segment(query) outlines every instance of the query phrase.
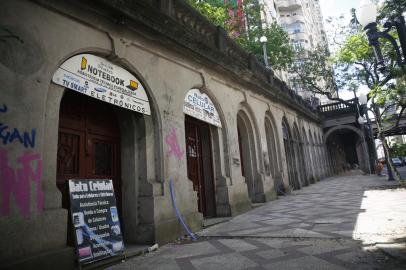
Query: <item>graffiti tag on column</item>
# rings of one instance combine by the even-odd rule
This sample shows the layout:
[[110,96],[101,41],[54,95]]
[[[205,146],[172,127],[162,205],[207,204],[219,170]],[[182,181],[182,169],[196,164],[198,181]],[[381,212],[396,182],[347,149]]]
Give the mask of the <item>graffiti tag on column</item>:
[[[12,128],[5,124],[0,122],[0,142],[4,145],[10,144],[14,142],[17,142],[21,144],[26,148],[34,148],[35,146],[36,133],[36,129],[32,129],[31,131],[20,131],[20,130],[16,128]],[[6,105],[4,103],[3,105],[0,109],[0,113],[6,113],[8,109]]]
[[22,153],[16,160],[16,168],[11,167],[9,164],[8,153],[6,150],[0,149],[0,179],[3,179],[0,182],[2,197],[0,212],[2,216],[8,216],[10,213],[10,207],[11,195],[13,195],[17,208],[20,210],[21,214],[24,218],[29,218],[30,214],[31,198],[31,183],[34,182],[36,189],[36,203],[37,211],[42,211],[44,202],[43,193],[41,185],[42,173],[42,161],[39,154],[31,153]]
[[166,136],[165,141],[166,143],[170,148],[169,154],[173,154],[178,160],[181,160],[185,151],[181,150],[180,146],[179,146],[177,137],[176,130],[175,128],[172,128],[171,132]]

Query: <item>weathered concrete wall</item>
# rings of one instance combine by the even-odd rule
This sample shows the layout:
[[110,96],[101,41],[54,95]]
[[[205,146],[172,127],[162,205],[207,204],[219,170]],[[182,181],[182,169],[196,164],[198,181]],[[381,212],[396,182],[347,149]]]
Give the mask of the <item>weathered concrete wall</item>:
[[[4,264],[13,264],[31,256],[54,253],[68,261],[73,261],[73,249],[66,246],[68,212],[61,207],[61,193],[56,187],[56,164],[58,137],[59,107],[64,91],[69,91],[51,82],[52,77],[59,65],[72,56],[81,53],[90,53],[106,58],[135,75],[144,85],[148,94],[152,111],[151,116],[144,116],[131,112],[118,111],[119,124],[122,129],[122,160],[127,160],[122,165],[123,205],[123,221],[126,228],[125,241],[132,243],[164,243],[184,234],[172,208],[169,192],[169,178],[174,180],[175,194],[180,212],[194,231],[201,228],[203,215],[197,211],[197,195],[187,174],[183,104],[186,93],[193,88],[198,88],[212,99],[220,115],[223,128],[211,127],[212,135],[217,215],[222,216],[236,215],[252,208],[245,180],[241,173],[237,128],[237,116],[242,110],[251,122],[256,162],[253,169],[255,181],[260,185],[264,202],[276,198],[273,176],[265,170],[269,163],[264,117],[270,114],[277,145],[277,176],[288,190],[287,164],[283,145],[282,118],[286,117],[291,127],[297,125],[300,131],[305,130],[308,138],[315,133],[319,135],[307,143],[306,177],[310,179],[319,179],[328,174],[327,165],[321,166],[322,156],[320,135],[322,131],[320,124],[304,117],[299,113],[261,94],[254,88],[240,82],[214,68],[212,63],[197,60],[188,53],[183,53],[180,47],[175,48],[162,44],[159,39],[127,27],[109,22],[105,18],[59,1],[55,5],[55,10],[29,1],[11,0],[0,3],[1,42],[0,47],[0,80],[1,84],[0,109],[2,136],[0,147],[1,203],[0,229],[2,237],[0,248],[0,261]],[[22,136],[22,140],[17,138],[16,131]]]

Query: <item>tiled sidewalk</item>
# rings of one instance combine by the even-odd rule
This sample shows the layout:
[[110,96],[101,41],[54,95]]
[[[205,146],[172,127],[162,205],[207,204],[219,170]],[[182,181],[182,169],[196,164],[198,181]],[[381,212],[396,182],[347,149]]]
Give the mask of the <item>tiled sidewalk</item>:
[[[406,269],[406,258],[402,258],[404,250],[400,249],[406,238],[406,189],[381,189],[375,187],[388,185],[384,178],[368,176],[346,176],[329,178],[272,202],[236,217],[229,221],[209,228],[198,233],[201,237],[198,242],[181,244],[169,244],[161,248],[156,252],[132,259],[116,266],[112,269],[219,269],[223,270],[258,269]],[[389,249],[380,250],[376,247],[375,242],[390,243]]]

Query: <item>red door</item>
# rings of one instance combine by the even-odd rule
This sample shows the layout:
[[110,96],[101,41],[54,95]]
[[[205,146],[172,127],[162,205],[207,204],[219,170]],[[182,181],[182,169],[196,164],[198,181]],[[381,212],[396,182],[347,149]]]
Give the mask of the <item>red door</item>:
[[185,115],[185,134],[187,158],[187,169],[188,177],[193,183],[194,190],[197,191],[198,201],[198,210],[205,216],[215,216],[215,203],[214,188],[212,166],[210,131],[208,124]]
[[82,94],[76,93],[69,89],[61,101],[58,140],[57,167],[57,186],[62,191],[63,197],[63,207],[68,209],[68,195],[66,181],[73,178],[88,179],[112,179],[115,191],[117,201],[118,209],[121,209],[120,164],[120,130],[117,124],[117,120],[110,105],[86,96]]

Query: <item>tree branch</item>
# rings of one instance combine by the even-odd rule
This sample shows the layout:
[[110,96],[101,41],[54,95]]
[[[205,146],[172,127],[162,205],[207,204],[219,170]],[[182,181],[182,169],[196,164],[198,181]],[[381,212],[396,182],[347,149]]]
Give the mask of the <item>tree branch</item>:
[[392,128],[397,128],[399,125],[400,121],[402,117],[402,115],[405,109],[406,109],[403,105],[401,108],[401,110],[398,115],[397,118],[395,126]]

